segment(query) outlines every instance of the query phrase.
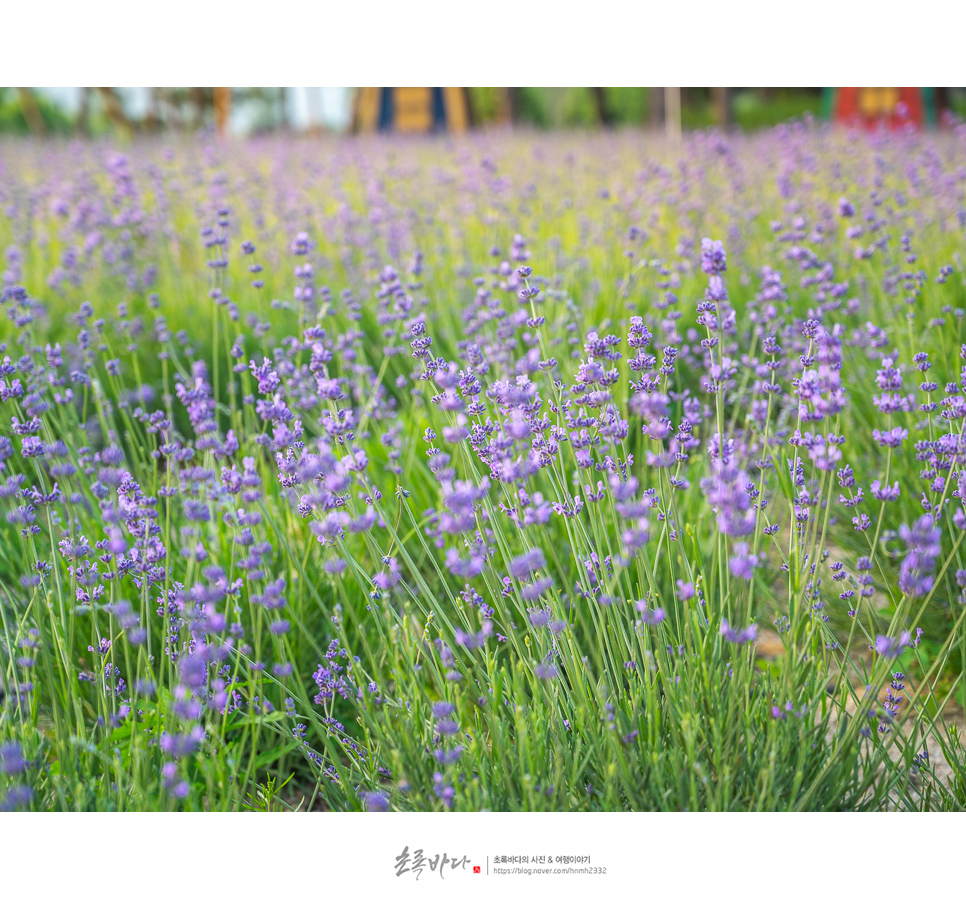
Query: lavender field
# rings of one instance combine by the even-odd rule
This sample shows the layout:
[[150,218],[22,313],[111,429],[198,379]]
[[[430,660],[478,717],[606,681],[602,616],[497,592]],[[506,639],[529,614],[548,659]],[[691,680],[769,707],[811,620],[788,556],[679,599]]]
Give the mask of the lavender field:
[[9,810],[555,810],[960,810],[966,807],[966,757],[960,732],[966,664],[966,288],[966,125],[935,133],[851,134],[809,121],[745,137],[696,132],[676,147],[638,132],[548,135],[502,132],[433,139],[266,139],[229,143],[0,142],[0,255],[3,340],[0,362],[0,807]]

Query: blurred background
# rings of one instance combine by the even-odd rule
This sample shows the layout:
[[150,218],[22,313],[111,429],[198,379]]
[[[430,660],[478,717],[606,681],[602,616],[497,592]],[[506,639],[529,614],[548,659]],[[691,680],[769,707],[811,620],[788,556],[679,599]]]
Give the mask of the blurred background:
[[241,137],[277,132],[318,133],[459,131],[492,125],[519,125],[545,129],[641,126],[673,132],[715,126],[743,130],[763,128],[811,113],[816,118],[871,127],[912,123],[922,127],[941,127],[966,118],[966,88],[873,88],[599,87],[363,87],[0,87],[0,134],[51,136],[103,136],[206,131]]

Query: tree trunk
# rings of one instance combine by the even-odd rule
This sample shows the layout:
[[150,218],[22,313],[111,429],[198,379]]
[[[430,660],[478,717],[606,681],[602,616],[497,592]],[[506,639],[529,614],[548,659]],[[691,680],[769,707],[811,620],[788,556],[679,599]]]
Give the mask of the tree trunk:
[[82,87],[80,91],[80,104],[75,124],[75,134],[79,136],[87,136],[89,132],[89,119],[91,87]]
[[278,122],[281,129],[287,130],[289,126],[288,93],[286,87],[279,87],[278,106]]
[[472,95],[468,87],[463,87],[462,90],[465,102],[467,114],[468,127],[477,127],[480,123]]
[[110,87],[97,87],[98,91],[105,109],[105,113],[112,125],[122,134],[128,134],[132,132],[132,125],[125,113],[114,88]]
[[151,133],[159,133],[161,129],[161,90],[157,87],[152,87],[150,93],[150,101],[148,109],[143,120],[143,126],[145,130]]
[[605,96],[603,87],[593,87],[591,89],[593,96],[598,123],[604,126],[610,126],[613,121],[607,108]]
[[206,112],[205,95],[204,88],[200,87],[191,87],[188,91],[188,96],[194,110],[192,121],[192,127],[196,130],[204,125],[204,120]]
[[227,87],[214,87],[213,92],[214,111],[217,133],[223,137],[227,135],[231,108],[231,90]]
[[665,126],[665,87],[651,87],[648,93],[647,117],[650,127],[654,129],[663,129]]
[[681,123],[681,113],[682,93],[681,88],[673,87],[664,87],[665,129],[668,139],[674,142],[680,141],[682,128]]
[[520,116],[520,89],[517,87],[509,87],[507,90],[508,108],[509,118],[511,124],[516,124]]
[[30,132],[38,136],[46,135],[46,127],[35,97],[31,88],[17,87],[17,95],[20,108]]
[[711,87],[711,94],[712,108],[715,122],[722,128],[726,129],[731,122],[731,94],[729,88],[725,87]]

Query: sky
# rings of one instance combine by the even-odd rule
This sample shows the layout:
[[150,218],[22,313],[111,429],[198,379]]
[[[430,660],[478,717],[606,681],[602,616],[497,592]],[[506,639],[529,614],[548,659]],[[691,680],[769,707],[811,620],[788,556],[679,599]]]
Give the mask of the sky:
[[[292,87],[288,93],[289,116],[294,128],[301,130],[320,125],[333,130],[343,130],[347,128],[351,119],[351,91],[344,87]],[[150,94],[149,87],[117,87],[127,114],[136,119],[142,117],[148,109]],[[54,101],[71,113],[76,113],[80,106],[81,90],[77,87],[45,87],[34,90]],[[242,135],[249,133],[254,125],[254,111],[243,106],[235,106],[232,111],[231,126],[233,132]]]

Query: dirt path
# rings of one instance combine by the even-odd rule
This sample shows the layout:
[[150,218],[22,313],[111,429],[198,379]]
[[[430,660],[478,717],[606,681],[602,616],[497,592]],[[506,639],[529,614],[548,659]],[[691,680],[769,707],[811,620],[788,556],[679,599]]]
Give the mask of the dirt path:
[[[938,740],[931,733],[926,739],[925,746],[928,753],[930,767],[937,781],[947,786],[956,774],[946,758]],[[776,660],[785,654],[784,646],[778,633],[763,628],[756,639],[756,652],[759,658],[766,660]],[[948,730],[962,738],[966,729],[966,715],[958,705],[950,701],[943,710],[942,717]],[[852,674],[848,677],[852,690],[846,704],[846,712],[850,715],[855,715],[868,690],[858,679],[858,675]],[[902,693],[903,701],[900,705],[899,724],[909,715],[908,705],[903,712],[903,704],[916,689],[908,678],[904,681],[905,689]],[[852,650],[852,657],[872,666],[872,652],[862,650]],[[889,687],[885,686],[878,694],[878,701],[884,703]],[[898,756],[898,751],[894,746],[891,750],[894,756]],[[942,723],[938,723],[937,730],[943,732]],[[831,733],[835,723],[833,718]]]

